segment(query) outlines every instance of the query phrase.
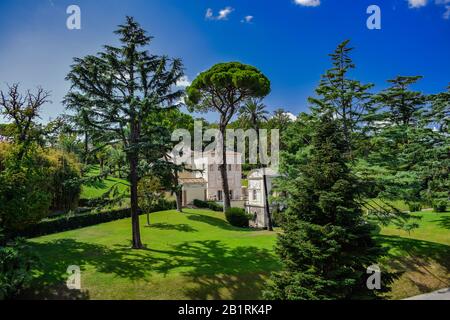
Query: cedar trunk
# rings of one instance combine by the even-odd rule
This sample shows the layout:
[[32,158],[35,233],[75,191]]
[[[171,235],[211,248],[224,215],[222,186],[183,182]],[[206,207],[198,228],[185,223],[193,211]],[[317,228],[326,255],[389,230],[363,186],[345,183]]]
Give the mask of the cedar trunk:
[[176,193],[176,199],[177,211],[181,213],[183,212],[182,197],[182,190],[177,190]]
[[222,157],[223,161],[219,168],[221,175],[222,180],[223,196],[224,201],[223,205],[224,213],[229,209],[231,208],[231,204],[229,188],[228,182],[227,165],[227,161],[225,143],[225,128],[221,128],[222,140]]
[[130,167],[130,183],[131,195],[130,199],[131,203],[131,208],[132,230],[132,249],[141,249],[143,248],[140,235],[139,217],[138,194],[138,174],[137,172],[138,158],[137,154],[134,152],[129,155]]

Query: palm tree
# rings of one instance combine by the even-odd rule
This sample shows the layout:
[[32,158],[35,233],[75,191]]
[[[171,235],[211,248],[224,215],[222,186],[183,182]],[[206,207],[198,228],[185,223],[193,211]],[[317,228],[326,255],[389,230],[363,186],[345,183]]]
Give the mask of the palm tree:
[[[261,123],[268,120],[268,116],[269,114],[266,110],[266,106],[259,100],[255,99],[251,99],[241,108],[239,117],[241,124],[250,126],[255,130],[257,134],[258,148],[258,154],[259,152],[261,143],[260,142],[260,135],[259,131]],[[265,172],[265,165],[262,165],[263,175],[263,189],[265,197],[265,209],[268,220],[268,230],[273,232],[273,226],[271,214],[269,204],[268,197],[267,178]]]

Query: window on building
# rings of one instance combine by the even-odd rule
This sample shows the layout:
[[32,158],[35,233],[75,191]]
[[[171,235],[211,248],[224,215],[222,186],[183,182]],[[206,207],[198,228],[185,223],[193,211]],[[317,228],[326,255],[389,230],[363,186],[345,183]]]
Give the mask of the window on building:
[[231,190],[229,191],[230,199],[233,199],[233,190]]
[[253,190],[253,200],[255,200],[256,202],[257,198],[257,190]]
[[214,165],[210,164],[212,165],[209,165],[209,171],[214,171]]
[[223,199],[223,193],[220,189],[218,192],[218,201],[222,201]]
[[228,171],[232,171],[232,166],[230,163],[228,166]]

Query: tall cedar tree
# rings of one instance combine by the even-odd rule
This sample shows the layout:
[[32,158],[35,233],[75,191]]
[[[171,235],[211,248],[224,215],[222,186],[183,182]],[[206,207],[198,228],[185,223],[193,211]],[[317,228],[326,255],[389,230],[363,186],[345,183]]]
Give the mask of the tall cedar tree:
[[432,150],[436,144],[436,140],[425,116],[425,112],[427,105],[427,97],[420,92],[414,91],[409,88],[420,80],[421,76],[399,76],[387,82],[392,85],[374,97],[376,113],[371,124],[373,131],[371,142],[372,151],[368,158],[369,164],[375,168],[379,169],[378,178],[381,191],[380,197],[395,200],[400,199],[411,205],[420,201],[420,194],[426,184],[422,179],[423,164],[427,161],[427,150]]
[[135,20],[131,17],[127,17],[125,24],[120,26],[115,33],[120,36],[121,47],[105,46],[103,51],[95,56],[91,55],[83,58],[76,58],[66,79],[72,83],[72,89],[66,97],[65,101],[69,108],[74,109],[79,113],[85,112],[84,120],[98,132],[105,134],[104,144],[115,145],[120,141],[123,145],[126,153],[129,166],[129,174],[132,227],[132,246],[136,249],[142,248],[139,224],[139,213],[137,187],[141,175],[138,166],[144,152],[149,153],[154,146],[153,142],[148,140],[143,130],[144,120],[153,113],[172,107],[174,102],[180,99],[183,91],[174,91],[173,88],[183,75],[183,70],[181,61],[177,59],[171,60],[163,56],[150,55],[144,48],[150,44],[151,39]]
[[318,98],[309,98],[310,103],[313,105],[312,110],[320,113],[324,110],[330,110],[343,128],[343,132],[346,145],[346,153],[353,158],[355,157],[355,149],[364,145],[362,137],[361,137],[366,116],[371,108],[371,95],[368,91],[373,87],[373,84],[363,84],[356,80],[351,79],[349,74],[355,67],[350,55],[353,50],[349,45],[349,39],[340,44],[330,56],[332,60],[332,67],[323,75],[319,86],[316,91]]
[[282,226],[284,232],[279,235],[276,250],[282,261],[283,270],[271,276],[273,282],[266,294],[266,298],[283,300],[342,299],[375,298],[375,293],[366,287],[367,267],[377,262],[383,250],[377,246],[371,236],[372,226],[365,221],[357,199],[359,185],[348,166],[345,154],[347,146],[344,133],[339,123],[330,112],[325,112],[313,125],[313,134],[309,161],[305,164],[300,165],[300,175],[284,177],[289,180],[289,187],[285,190],[289,195],[287,199],[288,208]]

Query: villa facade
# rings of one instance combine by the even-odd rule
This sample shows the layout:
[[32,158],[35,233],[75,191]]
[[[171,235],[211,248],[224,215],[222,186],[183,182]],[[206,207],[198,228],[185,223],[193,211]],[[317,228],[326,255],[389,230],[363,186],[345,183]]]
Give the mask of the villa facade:
[[264,183],[263,174],[267,175],[266,176],[267,186],[267,193],[270,197],[273,191],[273,185],[274,179],[278,177],[279,175],[269,168],[264,169],[258,169],[253,171],[249,173],[248,178],[248,199],[245,205],[247,213],[254,216],[251,222],[251,226],[257,228],[268,228],[268,214],[267,210],[271,210],[271,208],[266,208],[266,198],[264,190]]
[[[194,157],[192,170],[199,170],[192,172],[184,172],[180,177],[180,182],[183,187],[183,206],[191,205],[195,199],[206,201],[215,201],[219,202],[223,201],[224,197],[221,174],[215,156],[214,152],[207,152],[198,157]],[[242,154],[234,152],[227,152],[227,167],[229,191],[231,200],[236,202],[244,200],[242,186],[242,166],[239,160]]]

